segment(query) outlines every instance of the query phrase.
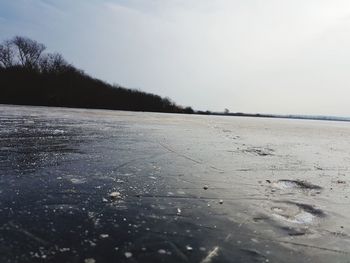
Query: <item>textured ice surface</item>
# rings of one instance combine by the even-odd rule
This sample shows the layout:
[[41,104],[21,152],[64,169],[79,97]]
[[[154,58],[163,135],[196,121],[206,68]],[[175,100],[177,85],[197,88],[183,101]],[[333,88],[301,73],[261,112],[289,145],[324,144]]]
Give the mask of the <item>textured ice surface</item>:
[[0,106],[0,262],[300,262],[348,262],[350,255],[350,208],[349,203],[350,123],[336,122],[185,115],[36,107]]

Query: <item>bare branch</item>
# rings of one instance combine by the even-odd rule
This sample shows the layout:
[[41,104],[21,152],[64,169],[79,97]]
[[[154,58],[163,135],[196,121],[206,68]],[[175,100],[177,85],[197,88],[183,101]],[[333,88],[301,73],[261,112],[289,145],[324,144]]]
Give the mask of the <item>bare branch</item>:
[[19,62],[23,67],[30,68],[36,68],[38,67],[38,63],[42,53],[45,49],[46,48],[43,44],[39,43],[38,42],[25,37],[16,36],[11,41],[16,48],[17,48],[18,54],[18,58]]
[[3,44],[0,44],[0,65],[6,68],[13,66],[15,64],[14,57],[14,52],[13,47],[10,41],[4,41]]
[[69,67],[69,65],[65,60],[61,54],[55,53],[48,53],[50,54],[45,54],[41,57],[39,62],[40,68],[42,72],[50,72],[59,73],[63,71]]

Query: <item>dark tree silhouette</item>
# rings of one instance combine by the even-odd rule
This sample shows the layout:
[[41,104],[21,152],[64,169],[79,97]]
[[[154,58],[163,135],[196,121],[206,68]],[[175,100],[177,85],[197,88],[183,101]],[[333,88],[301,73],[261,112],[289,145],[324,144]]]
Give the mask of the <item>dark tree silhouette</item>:
[[0,103],[9,104],[35,105],[109,109],[142,111],[182,113],[194,113],[193,109],[189,107],[185,108],[177,105],[168,98],[163,98],[157,95],[151,94],[136,90],[127,89],[117,85],[111,85],[107,83],[89,76],[69,63],[59,53],[44,53],[45,46],[31,39],[17,36],[10,40],[4,41],[0,46]]
[[61,54],[55,53],[48,53],[50,54],[45,54],[40,58],[39,65],[40,70],[45,73],[61,73],[67,69],[70,65],[65,60]]

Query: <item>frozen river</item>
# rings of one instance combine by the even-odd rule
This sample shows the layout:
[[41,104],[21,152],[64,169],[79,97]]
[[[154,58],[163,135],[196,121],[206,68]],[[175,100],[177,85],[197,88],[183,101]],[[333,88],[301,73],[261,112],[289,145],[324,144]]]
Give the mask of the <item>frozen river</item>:
[[0,262],[203,262],[350,262],[350,123],[321,121],[185,115],[38,107],[0,106]]

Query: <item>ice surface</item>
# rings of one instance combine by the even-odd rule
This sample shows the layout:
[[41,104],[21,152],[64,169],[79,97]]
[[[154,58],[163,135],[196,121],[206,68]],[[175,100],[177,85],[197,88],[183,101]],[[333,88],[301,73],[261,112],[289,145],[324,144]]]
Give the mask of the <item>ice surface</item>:
[[167,114],[17,106],[0,106],[0,262],[132,262],[205,262],[348,262],[350,255],[350,208],[349,203],[350,123],[338,122]]

